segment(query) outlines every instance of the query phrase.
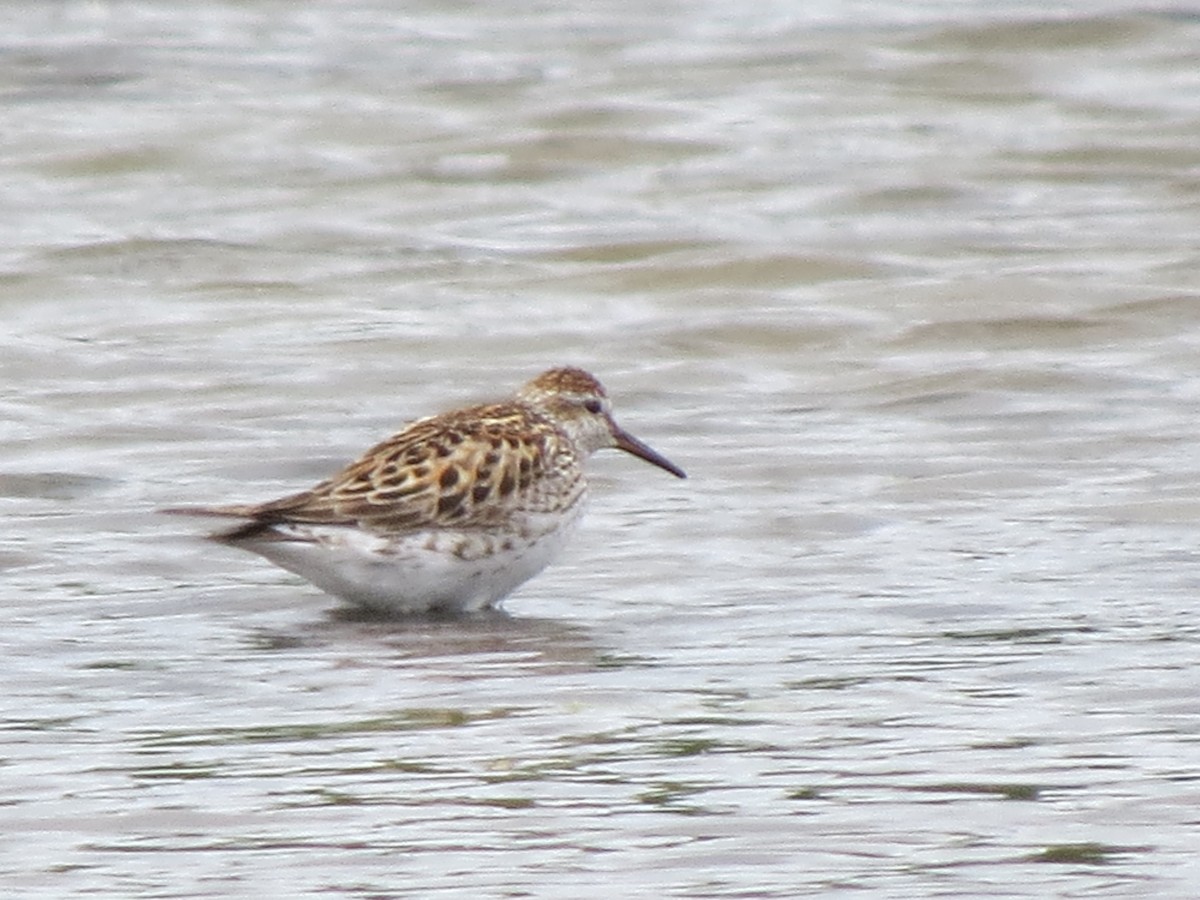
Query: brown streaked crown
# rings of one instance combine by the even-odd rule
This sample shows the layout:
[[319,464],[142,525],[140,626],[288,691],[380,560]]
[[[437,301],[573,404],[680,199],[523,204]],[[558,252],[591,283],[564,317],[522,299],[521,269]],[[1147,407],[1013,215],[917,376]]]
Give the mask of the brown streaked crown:
[[607,400],[608,395],[601,383],[591,374],[581,369],[572,367],[562,367],[545,371],[525,384],[518,392],[518,398],[534,404],[550,398],[573,395],[577,397],[592,396]]

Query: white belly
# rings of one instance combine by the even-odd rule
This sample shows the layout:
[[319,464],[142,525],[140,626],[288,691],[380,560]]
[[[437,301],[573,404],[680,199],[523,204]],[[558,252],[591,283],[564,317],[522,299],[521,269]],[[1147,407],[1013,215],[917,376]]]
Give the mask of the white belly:
[[235,542],[240,547],[255,552],[281,567],[302,576],[321,589],[348,602],[389,614],[409,614],[427,612],[473,612],[493,606],[546,566],[559,554],[577,523],[580,503],[572,516],[530,517],[513,533],[434,531],[388,538],[347,526],[277,525],[262,534]]

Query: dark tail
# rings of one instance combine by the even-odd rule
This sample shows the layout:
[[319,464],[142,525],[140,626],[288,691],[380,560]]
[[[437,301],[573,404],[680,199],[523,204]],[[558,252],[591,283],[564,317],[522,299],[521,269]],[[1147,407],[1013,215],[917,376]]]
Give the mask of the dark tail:
[[248,539],[260,536],[270,528],[274,520],[270,517],[261,517],[261,508],[256,505],[231,505],[229,506],[195,507],[178,507],[166,508],[158,510],[162,514],[214,518],[235,518],[248,520],[208,535],[209,539],[222,543],[235,544]]
[[228,506],[179,507],[162,508],[157,511],[163,514],[205,517],[246,518],[253,518],[257,515],[259,507],[255,505],[230,505]]

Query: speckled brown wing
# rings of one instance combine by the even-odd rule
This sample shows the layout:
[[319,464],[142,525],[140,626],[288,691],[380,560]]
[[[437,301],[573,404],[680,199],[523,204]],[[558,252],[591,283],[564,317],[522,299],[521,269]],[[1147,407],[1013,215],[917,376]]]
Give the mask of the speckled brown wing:
[[501,522],[518,506],[538,506],[539,485],[556,471],[570,470],[571,445],[549,420],[522,404],[505,403],[473,408],[420,420],[371,449],[336,475],[307,491],[254,507],[247,512],[258,523],[297,522],[315,524],[354,524],[380,533],[402,533],[427,528],[483,528]]

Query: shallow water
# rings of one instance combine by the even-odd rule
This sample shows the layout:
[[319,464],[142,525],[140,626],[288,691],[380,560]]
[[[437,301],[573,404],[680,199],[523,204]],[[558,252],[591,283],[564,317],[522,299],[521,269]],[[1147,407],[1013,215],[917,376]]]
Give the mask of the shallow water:
[[[1200,20],[1181,6],[1098,2],[866,4],[491,3],[484,10],[358,3],[68,3],[3,6],[0,100],[4,106],[0,470],[3,697],[0,744],[0,878],[23,896],[286,896],[786,897],[871,892],[889,896],[1195,896],[1200,788],[1200,630],[1195,609],[1200,327],[1195,236],[1200,213]],[[593,507],[567,557],[508,600],[507,614],[460,622],[355,619],[305,583],[152,512],[170,504],[262,499],[305,486],[409,418],[507,390],[548,364],[586,365],[606,381],[625,425],[690,472],[686,483],[617,454],[596,457]]]

